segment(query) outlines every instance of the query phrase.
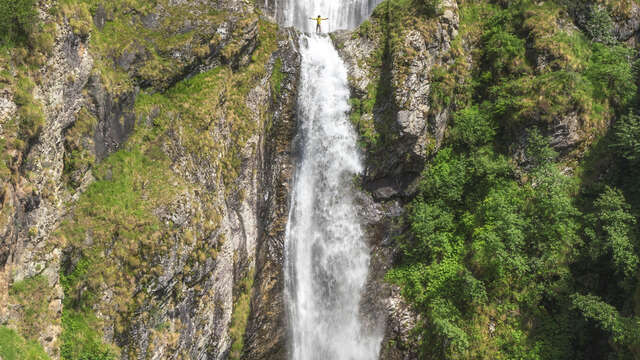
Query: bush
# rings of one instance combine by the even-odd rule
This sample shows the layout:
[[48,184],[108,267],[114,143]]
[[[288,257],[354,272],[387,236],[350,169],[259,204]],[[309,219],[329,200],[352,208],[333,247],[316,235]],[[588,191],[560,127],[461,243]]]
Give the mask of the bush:
[[625,159],[634,162],[640,159],[640,116],[639,116],[631,112],[628,115],[622,116],[614,126],[614,140],[611,146],[616,149],[620,156]]
[[455,142],[467,145],[472,148],[481,145],[492,142],[496,132],[494,127],[491,123],[486,113],[481,111],[478,106],[472,106],[459,111],[454,116],[454,122],[455,124],[451,132],[452,137]]
[[4,360],[49,360],[49,358],[40,345],[33,341],[26,340],[13,330],[0,325],[0,357]]
[[36,0],[2,0],[0,3],[0,43],[5,46],[15,44],[22,43],[27,41],[37,21]]
[[634,54],[633,50],[622,46],[615,46],[609,47],[602,44],[594,44],[593,51],[589,66],[586,70],[586,77],[594,84],[594,97],[598,99],[607,100],[616,108],[620,109],[625,107],[630,101],[636,93],[637,87],[635,83],[635,76],[632,65],[632,61]]
[[72,310],[65,309],[62,316],[63,330],[61,337],[62,342],[61,351],[61,357],[65,360],[115,360],[117,356],[114,348],[102,342],[102,337],[98,329],[100,325],[98,319],[93,315],[83,313]]
[[611,45],[615,43],[616,39],[613,34],[614,26],[613,22],[607,10],[598,6],[592,6],[586,26],[586,31],[593,41],[600,42],[604,44]]
[[589,227],[585,230],[591,241],[589,248],[594,261],[603,256],[610,258],[616,274],[620,274],[620,278],[635,278],[640,260],[636,254],[635,245],[636,241],[632,231],[637,219],[630,213],[630,207],[627,203],[622,193],[618,190],[607,187],[594,203],[596,212],[587,217]]

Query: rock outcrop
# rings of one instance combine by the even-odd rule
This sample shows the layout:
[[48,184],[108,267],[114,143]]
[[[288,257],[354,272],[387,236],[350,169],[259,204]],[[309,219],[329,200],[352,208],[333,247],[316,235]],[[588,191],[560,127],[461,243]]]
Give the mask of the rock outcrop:
[[[374,28],[374,31],[361,29],[357,32],[338,32],[333,35],[334,41],[349,70],[349,79],[352,90],[352,98],[362,102],[374,102],[373,108],[362,110],[360,122],[369,123],[376,133],[378,143],[387,142],[394,146],[372,145],[367,147],[367,167],[364,182],[366,187],[379,199],[388,199],[398,196],[408,196],[412,191],[412,183],[420,172],[426,159],[440,147],[450,115],[448,107],[438,107],[431,99],[433,68],[447,66],[452,60],[450,53],[451,43],[458,33],[459,20],[457,3],[453,1],[442,1],[438,11],[439,15],[426,23],[398,34],[400,43],[392,47],[388,19],[375,13],[368,28]],[[369,130],[360,129],[361,133]]]
[[[3,184],[0,214],[0,298],[7,299],[0,308],[0,323],[17,326],[24,321],[22,309],[8,297],[9,287],[15,282],[40,274],[44,275],[53,291],[48,294],[49,323],[40,325],[42,331],[37,339],[52,356],[57,354],[56,341],[61,331],[60,323],[62,292],[58,277],[61,249],[48,249],[48,238],[66,211],[66,204],[73,194],[65,187],[62,177],[64,162],[64,130],[73,124],[76,114],[84,102],[83,90],[89,78],[93,65],[93,60],[86,40],[74,34],[70,26],[65,23],[59,25],[51,56],[42,69],[40,85],[33,90],[35,100],[41,103],[45,120],[41,129],[24,154],[15,154],[13,179]],[[4,92],[0,101],[4,105],[0,124],[4,124],[17,115],[12,92]],[[10,138],[10,134],[4,134],[0,127],[0,138]]]

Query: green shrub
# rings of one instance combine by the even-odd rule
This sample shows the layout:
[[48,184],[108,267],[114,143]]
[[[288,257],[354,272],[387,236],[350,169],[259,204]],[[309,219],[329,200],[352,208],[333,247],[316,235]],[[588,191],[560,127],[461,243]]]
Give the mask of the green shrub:
[[607,100],[617,109],[624,109],[630,101],[635,95],[637,90],[636,79],[632,66],[633,50],[622,46],[606,46],[597,42],[593,47],[593,54],[589,62],[588,67],[585,72],[586,77],[594,84],[594,94],[596,99]]
[[608,45],[616,44],[616,39],[613,33],[614,29],[614,24],[606,8],[601,7],[596,5],[592,5],[587,23],[585,27],[588,34],[592,40]]
[[551,163],[556,159],[558,155],[549,145],[549,139],[543,136],[536,127],[528,132],[528,141],[525,153],[528,159],[533,166],[536,167]]
[[612,334],[613,341],[617,344],[632,346],[637,346],[640,342],[640,322],[635,318],[627,318],[620,315],[616,308],[608,304],[598,297],[593,295],[584,295],[576,294],[572,296],[573,306],[581,312],[585,318],[595,321],[600,328]]
[[61,356],[63,360],[113,360],[117,359],[116,352],[114,348],[103,343],[101,333],[99,330],[100,323],[95,316],[87,313],[80,312],[65,308],[62,315],[63,331],[61,337]]
[[640,116],[639,116],[631,112],[629,114],[622,116],[614,126],[614,140],[611,146],[613,148],[619,153],[621,157],[630,161],[637,162],[640,158]]
[[0,326],[0,357],[4,360],[49,360],[49,356],[45,352],[41,345],[33,341],[26,340],[13,330],[3,326]]
[[640,261],[638,255],[632,230],[637,222],[635,217],[630,212],[630,208],[621,192],[608,186],[594,203],[595,212],[587,217],[588,227],[585,232],[591,241],[589,248],[594,261],[604,256],[610,259],[616,272],[622,278],[632,279],[636,275]]
[[5,45],[10,45],[24,43],[27,41],[38,19],[37,17],[36,0],[2,0],[0,3],[0,44]]
[[471,106],[457,112],[454,116],[454,124],[451,135],[454,142],[464,144],[472,148],[488,143],[492,142],[495,135],[495,129],[493,125],[485,112],[481,111],[478,106]]

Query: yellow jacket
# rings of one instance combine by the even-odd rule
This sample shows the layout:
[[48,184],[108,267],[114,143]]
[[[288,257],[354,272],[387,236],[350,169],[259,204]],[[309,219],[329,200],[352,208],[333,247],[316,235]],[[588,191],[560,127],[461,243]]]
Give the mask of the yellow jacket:
[[315,18],[310,18],[311,20],[315,20],[317,21],[317,25],[321,25],[321,22],[324,20],[328,20],[328,18],[324,18],[319,17]]

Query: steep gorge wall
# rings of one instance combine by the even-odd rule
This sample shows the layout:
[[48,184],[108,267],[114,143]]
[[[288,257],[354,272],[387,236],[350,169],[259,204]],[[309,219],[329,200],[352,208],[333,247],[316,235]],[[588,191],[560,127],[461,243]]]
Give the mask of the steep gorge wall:
[[[226,358],[233,341],[243,341],[228,334],[235,301],[243,290],[235,286],[253,273],[264,193],[277,193],[262,185],[273,159],[264,150],[283,123],[291,123],[292,86],[296,81],[295,50],[290,47],[272,56],[280,44],[293,44],[292,35],[259,21],[252,8],[240,1],[161,2],[157,5],[105,3],[90,8],[78,1],[71,10],[55,1],[42,2],[39,16],[56,30],[54,44],[32,94],[43,106],[44,124],[23,154],[14,154],[12,172],[4,184],[1,217],[2,259],[0,324],[15,328],[26,337],[40,342],[52,358],[59,358],[61,349],[79,357],[83,346],[72,342],[74,335],[67,320],[78,318],[107,342],[119,346],[122,358]],[[14,121],[22,104],[15,103],[11,87],[2,91],[0,124]],[[8,126],[0,127],[0,135],[13,137]],[[27,315],[34,309],[39,312],[36,319]],[[138,38],[126,38],[137,33],[145,34]],[[126,209],[138,205],[131,214]]]

